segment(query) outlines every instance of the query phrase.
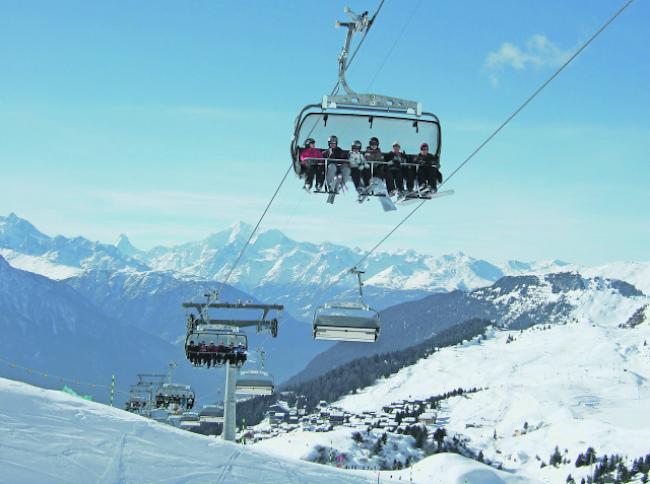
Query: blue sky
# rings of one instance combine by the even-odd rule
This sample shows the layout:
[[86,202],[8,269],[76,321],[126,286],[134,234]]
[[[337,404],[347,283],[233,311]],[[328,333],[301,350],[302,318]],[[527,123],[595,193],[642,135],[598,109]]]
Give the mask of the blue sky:
[[[289,163],[288,151],[294,118],[303,105],[317,102],[336,83],[336,59],[345,31],[333,28],[346,2],[72,2],[4,2],[0,4],[0,215],[14,211],[49,234],[80,235],[110,243],[123,231],[141,248],[200,239],[239,220],[254,224]],[[459,250],[492,260],[557,258],[590,265],[615,260],[648,260],[650,181],[650,43],[650,4],[638,0],[450,183],[457,195],[427,204],[386,244],[386,249],[411,248],[434,255]],[[443,127],[443,173],[450,173],[474,148],[620,6],[619,1],[550,1],[448,2],[388,0],[347,76],[353,89],[371,91],[417,100],[440,117]],[[369,249],[404,215],[404,210],[385,215],[374,201],[359,207],[350,196],[329,207],[322,198],[302,194],[299,181],[291,174],[263,226],[281,229],[296,240],[330,241]],[[349,4],[356,11],[374,10],[377,2],[359,1]],[[398,42],[379,71],[397,37]]]

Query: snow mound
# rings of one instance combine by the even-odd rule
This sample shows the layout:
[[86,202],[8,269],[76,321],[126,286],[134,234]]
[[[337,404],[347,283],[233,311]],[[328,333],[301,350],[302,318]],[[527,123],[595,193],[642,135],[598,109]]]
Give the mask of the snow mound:
[[95,482],[240,483],[260,482],[271,483],[299,482],[320,483],[333,483],[371,482],[369,477],[305,462],[287,460],[214,438],[203,436],[178,429],[113,408],[73,397],[62,392],[41,389],[25,384],[0,378],[0,393],[2,397],[2,410],[0,414],[0,465],[3,482],[16,482],[80,483]]

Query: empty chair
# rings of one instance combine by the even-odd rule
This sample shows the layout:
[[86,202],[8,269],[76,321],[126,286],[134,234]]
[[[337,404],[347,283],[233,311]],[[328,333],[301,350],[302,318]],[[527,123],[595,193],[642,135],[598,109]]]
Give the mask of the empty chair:
[[243,372],[238,376],[236,384],[236,391],[238,394],[249,395],[272,395],[274,392],[274,381],[272,376],[268,372],[261,370],[248,370]]
[[361,342],[375,342],[379,334],[380,322],[378,312],[362,302],[350,301],[352,302],[330,302],[318,308],[315,313],[313,324],[313,334],[315,339]]

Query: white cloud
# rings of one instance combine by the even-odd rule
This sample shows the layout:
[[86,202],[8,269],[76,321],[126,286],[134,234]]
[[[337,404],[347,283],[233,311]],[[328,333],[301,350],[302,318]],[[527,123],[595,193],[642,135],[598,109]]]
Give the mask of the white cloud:
[[484,65],[486,69],[492,71],[489,75],[489,79],[493,87],[498,87],[499,80],[495,72],[499,72],[506,68],[511,68],[518,71],[522,71],[530,67],[537,68],[543,68],[548,67],[553,68],[558,67],[566,61],[573,52],[563,49],[545,36],[541,34],[534,34],[525,45],[521,47],[509,42],[502,43],[499,49],[488,53]]

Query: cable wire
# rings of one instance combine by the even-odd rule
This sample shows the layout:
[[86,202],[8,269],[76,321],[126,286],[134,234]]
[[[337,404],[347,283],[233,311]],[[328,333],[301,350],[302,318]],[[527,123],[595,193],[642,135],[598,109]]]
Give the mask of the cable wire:
[[[511,114],[473,151],[470,154],[440,185],[441,187],[450,180],[509,123],[514,118],[549,84],[599,35],[635,0],[628,0],[571,56],[544,82]],[[355,264],[353,268],[360,266],[371,255],[420,208],[428,200],[423,200],[414,208],[392,229]],[[341,280],[343,276],[339,276],[326,290],[327,291]],[[348,269],[344,274],[350,273]]]
[[[87,386],[93,388],[99,388],[111,391],[113,385],[101,384],[66,377],[45,372],[32,368],[24,366],[3,358],[0,358],[0,363],[4,363],[11,368],[23,370],[30,374],[34,374],[50,380],[51,381],[58,381],[62,383],[67,383],[78,386]],[[128,395],[129,392],[115,388],[113,388],[113,392],[116,393]]]

